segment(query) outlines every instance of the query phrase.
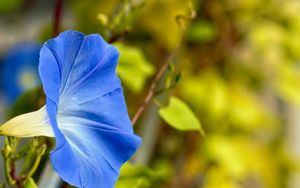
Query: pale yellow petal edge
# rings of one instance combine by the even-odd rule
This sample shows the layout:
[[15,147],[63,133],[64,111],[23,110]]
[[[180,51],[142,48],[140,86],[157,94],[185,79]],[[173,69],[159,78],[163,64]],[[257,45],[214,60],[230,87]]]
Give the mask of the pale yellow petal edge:
[[3,135],[18,137],[30,137],[41,136],[54,137],[54,134],[47,114],[45,106],[40,109],[36,111],[29,113],[23,114],[12,119],[8,121],[1,126],[0,127],[0,134]]

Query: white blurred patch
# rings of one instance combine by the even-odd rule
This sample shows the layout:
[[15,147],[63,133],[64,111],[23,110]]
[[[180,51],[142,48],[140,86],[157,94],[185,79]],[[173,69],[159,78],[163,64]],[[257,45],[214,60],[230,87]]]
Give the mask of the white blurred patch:
[[30,69],[26,69],[21,72],[18,80],[18,84],[20,88],[24,91],[30,90],[39,85],[39,81],[38,76],[34,70]]

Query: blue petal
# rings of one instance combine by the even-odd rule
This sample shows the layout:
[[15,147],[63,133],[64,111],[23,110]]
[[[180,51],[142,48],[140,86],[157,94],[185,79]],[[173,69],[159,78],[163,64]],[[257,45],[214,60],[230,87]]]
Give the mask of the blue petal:
[[[11,48],[5,55],[3,61],[3,65],[2,70],[0,70],[0,85],[3,90],[6,97],[8,103],[10,104],[14,102],[18,96],[19,96],[24,92],[40,84],[40,81],[38,77],[37,67],[38,67],[39,52],[41,48],[40,44],[33,42],[24,42],[16,45]],[[29,76],[33,80],[27,81],[21,77],[25,75]]]
[[56,148],[51,154],[51,160],[54,168],[63,179],[74,186],[89,188],[98,187],[103,187],[108,188],[113,187],[118,176],[121,165],[130,158],[141,142],[140,138],[134,135],[128,115],[120,81],[116,74],[116,66],[119,55],[115,47],[108,44],[98,35],[89,35],[84,37],[83,34],[73,31],[66,31],[56,38],[49,41],[44,45],[40,53],[40,65],[39,69],[42,82],[47,98],[47,102],[46,107],[51,124],[56,137]]

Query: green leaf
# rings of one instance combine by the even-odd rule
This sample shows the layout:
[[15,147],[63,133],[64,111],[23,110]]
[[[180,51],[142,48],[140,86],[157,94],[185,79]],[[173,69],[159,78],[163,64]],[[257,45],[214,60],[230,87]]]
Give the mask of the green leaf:
[[30,178],[25,185],[24,188],[38,188],[37,184],[35,182],[32,178]]
[[173,74],[175,70],[175,66],[173,62],[171,62],[168,66],[168,72],[167,70],[166,76],[165,87],[168,88],[170,87],[172,82],[173,76]]
[[144,177],[137,177],[135,178],[121,179],[118,181],[117,182],[115,188],[129,188],[127,187],[136,188],[149,188],[150,186],[150,181],[148,180]]
[[175,77],[175,82],[178,83],[180,82],[178,81],[180,81],[182,76],[180,71]]
[[189,40],[196,43],[205,43],[213,41],[216,37],[217,36],[217,32],[215,27],[211,22],[203,21],[198,21],[191,25],[191,26],[188,31],[188,40]]
[[159,169],[154,170],[142,165],[135,165],[128,162],[122,166],[122,167],[120,171],[120,176],[116,184],[115,188],[129,188],[127,187],[134,188],[148,188],[152,187],[156,183],[162,182],[166,179],[170,177],[169,175],[164,168],[160,167]]
[[204,135],[200,122],[197,118],[193,112],[186,103],[179,99],[175,97],[171,97],[170,100],[169,105],[166,107],[160,108],[159,111],[160,116],[171,126],[176,129],[183,131],[186,131],[199,130],[202,135]]
[[136,93],[141,91],[143,88],[147,79],[151,76],[153,75],[154,71],[155,70],[153,65],[148,62],[144,56],[143,52],[139,49],[135,47],[129,46],[124,45],[120,43],[115,44],[118,49],[120,53],[120,58],[119,63],[117,69],[118,74],[126,87],[128,87],[131,91]]

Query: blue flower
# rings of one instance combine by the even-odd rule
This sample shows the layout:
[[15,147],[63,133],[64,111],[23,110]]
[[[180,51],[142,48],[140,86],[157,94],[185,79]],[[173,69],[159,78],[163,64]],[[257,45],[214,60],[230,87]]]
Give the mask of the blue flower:
[[81,33],[74,31],[67,31],[62,33],[57,37],[45,43],[40,52],[40,58],[39,71],[46,97],[46,106],[37,111],[15,117],[0,127],[1,134],[7,134],[20,137],[28,137],[41,135],[48,136],[54,136],[56,140],[56,148],[51,152],[50,157],[53,167],[63,180],[74,186],[88,188],[112,188],[117,180],[119,174],[119,170],[123,163],[128,160],[140,145],[141,139],[133,133],[132,125],[129,119],[123,94],[123,90],[119,79],[116,74],[116,67],[119,55],[117,49],[113,46],[108,44],[102,39],[100,35],[94,34],[85,36]]
[[38,74],[39,52],[41,48],[40,44],[33,42],[24,42],[16,45],[11,48],[5,55],[3,61],[3,66],[0,73],[1,81],[1,87],[8,103],[9,104],[13,103],[20,94],[37,86],[41,83],[40,82]]

